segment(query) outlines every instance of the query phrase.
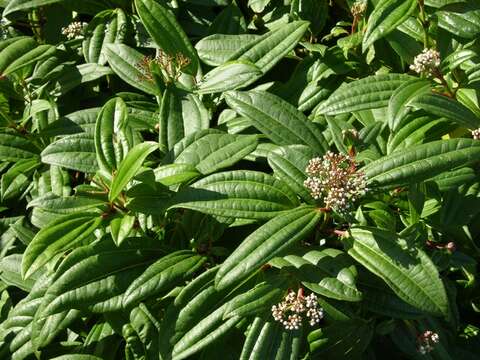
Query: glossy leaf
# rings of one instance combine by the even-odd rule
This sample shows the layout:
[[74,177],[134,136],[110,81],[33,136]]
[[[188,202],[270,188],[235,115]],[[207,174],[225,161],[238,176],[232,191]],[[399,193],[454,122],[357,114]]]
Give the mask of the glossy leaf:
[[414,0],[380,0],[371,14],[368,19],[368,24],[363,37],[362,47],[363,53],[376,41],[385,36],[400,25],[414,12],[417,7],[417,2]]
[[387,74],[385,75],[373,75],[350,83],[346,83],[341,86],[324,102],[320,106],[317,110],[317,114],[330,115],[336,115],[356,111],[380,108],[388,105],[389,100],[397,88],[413,78],[404,74]]
[[22,263],[22,277],[28,278],[60,252],[71,249],[87,240],[101,222],[101,217],[96,213],[80,213],[62,216],[57,220],[49,224],[49,226],[39,231],[30,243],[24,253]]
[[467,2],[464,4],[453,4],[445,9],[441,9],[435,13],[438,17],[438,23],[439,27],[444,29],[461,38],[472,39],[476,38],[480,32],[480,10],[475,2]]
[[124,102],[118,97],[107,102],[99,113],[96,123],[95,130],[95,145],[98,167],[105,173],[110,175],[113,171],[118,169],[118,166],[123,159],[125,155],[133,144],[133,134],[127,124],[127,115],[128,111]]
[[117,43],[122,43],[127,34],[128,24],[126,16],[122,9],[117,9],[113,12],[110,11],[98,13],[84,31],[88,34],[82,44],[83,52],[86,62],[93,63],[97,63],[102,65],[106,64],[107,60],[105,53],[105,49],[108,44]]
[[3,72],[4,76],[15,72],[23,68],[33,64],[38,61],[54,55],[56,51],[55,47],[51,45],[40,45],[33,49],[28,52],[17,58],[11,63],[8,66]]
[[3,282],[11,286],[17,287],[27,292],[31,292],[37,278],[25,279],[22,278],[21,271],[22,256],[19,254],[13,254],[4,257],[0,262],[0,277]]
[[469,164],[477,160],[480,154],[480,143],[474,140],[468,139],[449,139],[413,146],[403,151],[386,156],[370,163],[362,169],[368,178],[368,182],[375,186],[391,186],[395,184],[415,183],[435,176],[445,171]]
[[235,55],[239,48],[243,48],[250,44],[252,46],[259,37],[260,36],[251,34],[231,35],[215,34],[202,38],[195,46],[195,47],[202,62],[211,66],[218,66],[223,64],[233,57]]
[[38,157],[39,149],[35,146],[26,138],[22,136],[11,133],[2,133],[0,136],[0,159],[4,161],[18,161],[24,159],[34,158]]
[[[294,48],[303,36],[309,25],[307,21],[295,21],[286,25],[267,33],[258,39],[254,44],[249,43],[235,52],[228,60],[249,61],[262,70],[264,74],[280,61],[286,54]],[[250,83],[254,82],[253,78]],[[245,86],[249,85],[248,81]]]
[[404,301],[428,313],[448,316],[449,306],[445,289],[436,267],[427,255],[419,248],[407,250],[404,241],[393,233],[372,228],[358,228],[350,229],[350,236],[344,240],[349,254],[370,271],[384,280],[391,289]]
[[276,216],[279,212],[291,209],[298,205],[297,197],[286,184],[264,173],[238,170],[229,172],[216,173],[194,183],[188,188],[179,192],[176,197],[172,200],[173,204],[170,208],[187,208],[209,214],[230,217],[260,219],[268,219]]
[[246,238],[243,242],[224,262],[221,266],[215,278],[215,285],[217,289],[225,288],[246,278],[274,257],[279,255],[284,251],[297,242],[307,237],[313,229],[320,217],[320,213],[309,207],[302,207],[290,211],[276,217],[263,225]]
[[205,258],[188,251],[180,251],[172,253],[150,265],[143,274],[138,277],[135,281],[131,283],[124,295],[123,302],[125,308],[129,308],[143,300],[171,289],[182,281],[187,279],[205,262]]
[[207,133],[204,137],[199,138],[179,152],[174,161],[177,164],[191,164],[202,174],[207,175],[219,170],[233,165],[252,152],[257,147],[258,141],[258,137],[254,135],[235,135],[227,134]]
[[211,313],[211,314],[204,318],[182,337],[174,346],[172,355],[172,359],[177,360],[181,360],[187,358],[219,338],[234,327],[240,320],[238,317],[233,317],[224,322],[222,318],[224,310],[224,305]]
[[199,176],[200,174],[193,165],[187,164],[170,164],[168,165],[161,166],[154,170],[155,174],[155,179],[164,185],[169,186],[184,183],[195,178]]
[[260,318],[256,318],[247,335],[247,338],[241,354],[240,359],[245,360],[258,360],[270,357],[277,359],[295,359],[300,356],[302,331],[284,331],[281,325],[272,321],[265,322]]
[[392,131],[396,131],[404,118],[412,110],[409,107],[411,100],[416,98],[420,94],[428,93],[430,89],[430,83],[421,79],[412,79],[412,80],[404,83],[397,88],[392,95],[388,103],[387,121],[389,126]]
[[116,199],[125,188],[129,181],[134,177],[144,161],[149,154],[158,149],[158,144],[153,142],[146,142],[139,144],[132,148],[121,162],[117,172],[114,176],[109,195],[109,200],[112,201]]
[[70,68],[66,71],[59,77],[56,80],[57,85],[56,90],[60,95],[64,95],[73,89],[83,84],[97,80],[105,76],[113,74],[112,70],[108,67],[99,65],[94,63],[86,63],[88,64],[83,64]]
[[436,94],[425,94],[415,97],[411,102],[410,100],[409,105],[416,108],[425,110],[427,112],[439,117],[443,117],[460,125],[472,129],[476,129],[480,127],[480,118],[476,116],[473,112],[459,102],[444,96]]
[[256,79],[262,75],[262,71],[255,64],[244,61],[231,61],[219,66],[207,73],[198,86],[197,92],[200,94],[206,94],[217,93],[225,91],[238,89],[243,87],[247,84],[251,83],[252,79]]
[[267,277],[267,281],[259,283],[249,290],[236,296],[231,300],[229,301],[224,313],[224,318],[227,319],[236,316],[244,317],[263,314],[267,311],[271,310],[270,304],[279,302],[284,296],[287,284],[286,279],[281,277],[275,278],[271,278]]
[[84,134],[77,134],[64,137],[52,143],[43,150],[41,154],[42,162],[47,164],[60,166],[65,168],[93,174],[98,169],[96,157],[94,140],[91,136]]
[[235,111],[248,118],[256,128],[278,145],[282,145],[301,144],[309,146],[320,154],[327,150],[328,146],[322,134],[315,124],[311,122],[300,112],[287,102],[272,94],[262,91],[251,91],[247,92],[229,91],[225,95],[228,105]]
[[77,213],[87,211],[91,211],[95,209],[100,208],[106,203],[106,195],[103,199],[100,197],[76,196],[66,196],[64,197],[56,195],[52,193],[49,193],[44,196],[38,197],[28,203],[28,207],[31,208],[36,207],[60,214]]
[[163,94],[160,106],[160,112],[158,121],[159,129],[159,140],[162,147],[169,150],[182,139],[200,130],[208,129],[210,120],[210,114],[196,94],[189,93],[173,86],[168,86],[165,90]]
[[39,319],[61,312],[67,309],[88,309],[94,312],[102,312],[115,311],[122,308],[122,295],[132,281],[138,277],[149,263],[159,256],[160,251],[149,247],[148,240],[141,238],[131,238],[118,247],[112,241],[108,239],[76,249],[64,260],[56,272],[52,284],[48,289],[42,301],[45,305],[39,315]]
[[307,177],[305,170],[311,158],[316,156],[315,152],[306,146],[298,145],[291,145],[278,148],[268,154],[268,163],[273,170],[275,176],[289,185],[302,199],[308,203],[313,203],[314,201],[309,192],[304,186],[304,182]]
[[0,52],[0,74],[4,74],[5,70],[15,61],[35,48],[37,44],[34,39],[29,37],[24,37],[26,38],[21,38],[14,42],[10,44]]
[[419,144],[427,142],[433,138],[447,134],[455,128],[455,125],[446,119],[442,118],[434,120],[431,116],[421,116],[412,114],[412,115],[406,117],[402,127],[398,130],[396,134],[389,139],[387,146],[387,154]]
[[138,13],[145,27],[156,43],[163,51],[170,55],[174,56],[179,53],[189,58],[190,63],[186,68],[191,75],[196,75],[199,66],[196,51],[192,46],[186,34],[176,20],[172,13],[154,0],[135,0],[135,5]]
[[322,251],[317,251],[313,250],[308,252],[303,256],[291,255],[272,260],[271,265],[293,272],[298,278],[304,286],[318,294],[327,297],[339,300],[350,301],[360,301],[362,298],[362,293],[357,289],[356,284],[357,271],[354,265],[348,261],[348,257],[343,252],[333,249],[326,249]]
[[120,246],[122,243],[129,235],[132,231],[136,219],[134,216],[126,215],[122,216],[124,217],[113,219],[110,223],[111,233],[113,240],[117,246]]
[[141,53],[123,44],[108,44],[105,48],[105,55],[112,70],[123,80],[130,85],[149,94],[158,95],[161,93],[153,81],[149,80],[138,67],[144,57]]

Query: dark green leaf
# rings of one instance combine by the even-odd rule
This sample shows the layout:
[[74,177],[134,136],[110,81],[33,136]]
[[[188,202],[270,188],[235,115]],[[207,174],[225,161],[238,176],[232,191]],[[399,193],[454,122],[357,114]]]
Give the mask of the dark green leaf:
[[274,257],[279,255],[284,251],[297,242],[307,237],[320,219],[320,213],[313,208],[309,207],[301,207],[285,213],[274,218],[259,228],[245,239],[242,243],[224,262],[217,273],[215,280],[215,285],[217,289],[223,289],[228,287],[245,279]]
[[445,96],[434,94],[422,94],[412,99],[408,104],[408,105],[418,109],[422,109],[431,114],[439,117],[443,117],[460,125],[472,129],[476,129],[480,127],[480,118],[476,116],[473,112],[459,102]]
[[112,201],[116,199],[125,188],[126,186],[135,175],[140,168],[147,156],[158,148],[158,144],[154,142],[144,142],[133,147],[122,161],[113,179],[109,195],[109,200]]
[[370,163],[362,169],[368,178],[369,183],[376,186],[392,186],[396,184],[415,183],[438,175],[445,171],[477,161],[480,155],[480,142],[470,139],[460,139],[441,140],[420,145],[413,146],[403,151],[393,153]]
[[298,205],[298,198],[286,184],[266,174],[259,172],[238,170],[230,172],[216,173],[196,182],[186,189],[179,192],[173,200],[172,208],[187,208],[209,214],[228,217],[262,219],[268,219],[276,216],[279,212],[291,209]]
[[87,240],[100,223],[101,219],[98,213],[76,213],[62,216],[39,231],[28,246],[23,256],[22,267],[22,274],[24,278],[28,278],[44,265],[54,258],[57,253],[71,249]]
[[335,115],[357,111],[379,108],[387,106],[390,98],[398,87],[412,79],[412,77],[404,74],[387,74],[385,75],[374,75],[349,83],[344,83],[324,102],[320,106],[316,112],[325,115]]
[[41,154],[42,162],[47,164],[60,166],[69,169],[90,173],[96,172],[98,168],[96,157],[94,140],[89,134],[78,134],[64,137],[52,143],[43,150]]
[[417,7],[417,0],[380,0],[375,7],[375,8],[368,18],[368,24],[363,38],[362,47],[363,53],[376,41],[385,36],[400,25],[414,12]]
[[230,107],[242,115],[248,117],[252,124],[278,145],[303,144],[309,146],[318,153],[321,154],[327,150],[328,146],[320,130],[300,112],[290,104],[275,95],[262,91],[253,91],[245,92],[231,91],[225,94],[226,100]]
[[161,49],[168,54],[174,56],[178,54],[182,54],[190,59],[190,63],[186,68],[191,75],[196,75],[198,70],[199,64],[196,52],[186,34],[176,20],[172,13],[154,0],[135,0],[135,5],[143,24],[158,46]]
[[350,236],[344,239],[349,254],[370,271],[384,280],[387,285],[403,300],[413,306],[428,313],[447,316],[449,311],[449,305],[445,289],[436,267],[427,255],[420,248],[407,248],[405,241],[393,233],[373,228],[357,227],[350,230]]

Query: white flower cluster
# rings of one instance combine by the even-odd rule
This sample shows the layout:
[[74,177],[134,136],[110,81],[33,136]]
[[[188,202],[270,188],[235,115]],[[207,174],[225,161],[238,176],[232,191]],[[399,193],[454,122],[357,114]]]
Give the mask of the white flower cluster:
[[356,164],[352,157],[342,154],[337,154],[329,151],[321,158],[315,158],[311,159],[306,169],[308,176],[303,185],[309,189],[313,198],[318,199],[323,198],[326,207],[330,208],[339,213],[344,213],[348,211],[353,203],[360,197],[365,195],[368,190],[364,173],[356,171]]
[[351,8],[351,12],[354,17],[362,17],[365,12],[367,8],[367,1],[361,0],[360,1],[356,1],[352,6]]
[[343,138],[349,137],[349,136],[355,139],[358,139],[359,137],[359,132],[355,129],[344,129],[343,128],[342,133]]
[[3,18],[0,18],[0,40],[4,40],[10,37],[8,27],[10,23],[7,19]]
[[275,321],[279,322],[288,330],[298,330],[302,324],[302,314],[305,314],[308,319],[310,325],[313,326],[321,321],[324,315],[323,309],[318,307],[317,296],[313,293],[304,298],[303,289],[300,289],[296,295],[294,291],[290,291],[281,303],[272,306],[272,315]]
[[66,39],[77,39],[82,37],[85,29],[88,24],[84,22],[82,22],[77,21],[71,23],[66,27],[62,27],[62,34],[68,38]]
[[480,128],[476,129],[471,131],[471,132],[473,139],[478,140],[480,140]]
[[426,354],[430,352],[434,349],[434,345],[439,342],[439,335],[433,331],[427,330],[418,336],[417,340],[418,346],[418,351],[422,354]]
[[433,71],[439,67],[441,62],[440,56],[439,52],[434,49],[425,49],[414,58],[414,64],[410,65],[410,69],[418,73],[426,73],[432,75]]

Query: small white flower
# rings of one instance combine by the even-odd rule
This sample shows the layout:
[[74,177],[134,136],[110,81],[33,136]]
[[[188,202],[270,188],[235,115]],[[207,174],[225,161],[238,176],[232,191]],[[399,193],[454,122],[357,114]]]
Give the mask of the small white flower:
[[4,40],[9,38],[10,37],[11,37],[9,30],[9,26],[11,22],[8,19],[4,18],[0,18],[0,40]]
[[440,66],[441,61],[439,52],[434,49],[425,49],[414,58],[414,64],[410,65],[410,69],[418,73],[425,73],[432,76],[434,70]]
[[272,305],[272,315],[275,321],[279,322],[288,330],[295,330],[299,329],[303,322],[302,314],[305,314],[308,319],[310,325],[313,326],[321,321],[324,315],[323,309],[318,307],[318,303],[316,295],[312,293],[306,297],[303,296],[303,289],[299,289],[297,295],[294,291],[290,291],[286,296],[283,301],[276,305]]
[[359,138],[359,134],[357,130],[352,128],[353,129],[346,129],[342,130],[342,134],[343,138],[346,138],[348,136],[352,138],[357,139]]
[[480,140],[480,128],[476,129],[471,131],[471,132],[473,139],[478,140]]
[[329,151],[321,158],[315,158],[311,159],[306,169],[306,173],[310,176],[304,181],[304,186],[308,188],[313,198],[317,200],[323,198],[326,207],[331,208],[340,213],[344,213],[348,211],[355,200],[365,195],[368,190],[366,186],[366,176],[361,172],[356,172],[356,163],[351,157],[343,154],[337,154]]
[[83,36],[84,31],[88,24],[84,22],[82,22],[76,21],[71,23],[66,27],[62,27],[62,34],[68,38],[66,39],[75,39],[82,38]]
[[432,351],[433,351],[434,347],[435,344],[439,342],[439,335],[431,330],[426,330],[428,331],[425,331],[417,337],[417,351],[424,355]]

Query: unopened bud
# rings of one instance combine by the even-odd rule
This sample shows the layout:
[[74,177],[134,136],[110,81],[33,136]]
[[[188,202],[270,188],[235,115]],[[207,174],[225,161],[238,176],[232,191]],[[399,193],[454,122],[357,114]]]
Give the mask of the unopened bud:
[[456,244],[454,242],[450,242],[446,245],[446,249],[450,252],[455,252],[456,250]]
[[471,136],[472,134],[473,139],[478,140],[480,140],[480,128],[476,129],[471,131]]
[[360,1],[356,1],[352,6],[351,8],[351,12],[354,17],[359,17],[363,16],[367,8],[367,1],[361,0]]

